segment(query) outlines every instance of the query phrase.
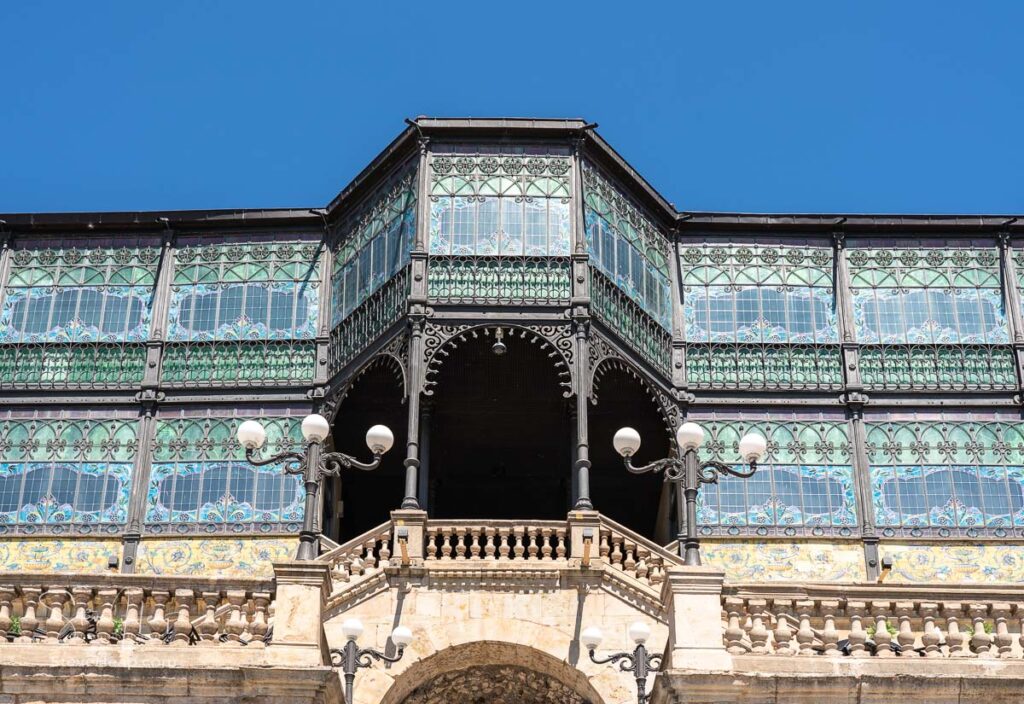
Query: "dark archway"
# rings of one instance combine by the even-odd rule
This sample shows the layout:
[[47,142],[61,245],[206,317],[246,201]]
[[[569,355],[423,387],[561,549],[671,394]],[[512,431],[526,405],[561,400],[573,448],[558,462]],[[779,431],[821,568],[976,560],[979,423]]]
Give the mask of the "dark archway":
[[518,329],[504,328],[505,354],[494,354],[495,338],[492,333],[469,336],[449,353],[435,376],[434,392],[429,401],[429,428],[424,429],[429,438],[429,455],[424,476],[430,515],[443,518],[547,519],[564,517],[570,506],[572,451],[572,428],[559,374],[552,361],[550,345],[544,348],[529,333],[525,338]]
[[325,498],[324,529],[326,534],[336,540],[344,542],[388,520],[390,511],[400,507],[403,496],[408,416],[401,373],[396,360],[386,355],[374,359],[361,373],[341,403],[334,421],[333,433],[334,449],[356,456],[365,461],[369,456],[365,441],[366,430],[372,425],[383,424],[391,428],[395,437],[394,447],[384,457],[380,467],[370,473],[352,469],[343,470],[340,477],[328,483]]
[[633,427],[641,434],[642,444],[633,464],[639,465],[668,456],[671,446],[665,419],[651,393],[639,379],[619,362],[605,362],[595,376],[596,404],[591,404],[589,412],[589,432],[591,467],[591,496],[596,509],[614,520],[652,540],[665,541],[668,536],[668,494],[663,494],[663,479],[661,474],[633,475],[625,469],[621,458],[613,448],[612,439],[616,431],[623,426]]

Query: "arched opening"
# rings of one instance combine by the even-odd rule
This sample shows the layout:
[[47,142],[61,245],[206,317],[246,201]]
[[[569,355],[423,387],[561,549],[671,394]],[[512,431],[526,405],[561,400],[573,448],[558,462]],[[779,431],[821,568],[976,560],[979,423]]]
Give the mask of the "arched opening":
[[386,424],[396,436],[394,446],[383,458],[381,465],[375,470],[366,472],[355,469],[343,469],[340,477],[326,483],[323,527],[326,534],[339,542],[344,542],[388,520],[390,511],[401,506],[403,495],[407,430],[407,407],[404,402],[401,371],[393,358],[382,356],[375,359],[363,370],[340,405],[334,421],[333,433],[334,449],[352,455],[364,461],[370,457],[365,440],[366,431],[374,424]]
[[664,418],[657,404],[644,384],[620,363],[606,362],[595,371],[594,395],[597,401],[589,409],[589,432],[591,467],[591,496],[596,509],[627,527],[663,544],[669,541],[670,495],[660,473],[637,475],[628,472],[612,444],[612,438],[619,427],[630,426],[640,432],[642,443],[633,463],[639,465],[668,456],[671,446]]
[[603,704],[604,700],[586,676],[578,669],[542,651],[527,646],[489,641],[482,641],[449,647],[414,664],[397,678],[382,700],[382,704],[432,704],[437,701],[450,704]]
[[564,517],[570,506],[572,451],[572,428],[556,364],[560,359],[550,346],[529,333],[505,327],[502,334],[503,354],[495,354],[495,329],[477,330],[448,351],[432,380],[437,382],[426,413],[430,416],[423,431],[429,442],[423,478],[430,515],[443,518],[548,519]]

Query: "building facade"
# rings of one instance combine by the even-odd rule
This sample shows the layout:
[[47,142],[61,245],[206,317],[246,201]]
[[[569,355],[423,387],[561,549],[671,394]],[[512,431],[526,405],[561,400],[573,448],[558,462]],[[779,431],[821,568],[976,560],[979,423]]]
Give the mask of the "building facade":
[[[401,660],[359,670],[356,702],[636,702],[633,675],[590,660],[579,634],[590,623],[604,626],[615,649],[632,650],[627,624],[648,621],[663,670],[645,683],[655,701],[1014,701],[1022,681],[1024,549],[1024,222],[1012,216],[754,215],[677,211],[583,120],[417,119],[328,205],[312,209],[0,215],[0,696],[37,701],[343,700],[328,650],[343,646],[342,622],[355,615],[371,627],[365,638],[392,654],[391,627],[407,623],[417,636]],[[311,563],[293,561],[303,520],[304,482],[278,464],[253,466],[234,437],[242,420],[260,419],[269,437],[261,456],[303,447],[300,420],[313,411],[330,419],[332,448],[359,456],[367,426],[386,423],[397,439],[376,470],[325,478],[316,524],[321,556]],[[661,476],[627,473],[610,440],[621,425],[641,432],[640,461],[678,455],[672,434],[686,420],[705,428],[701,458],[739,465],[738,439],[750,430],[768,438],[768,452],[752,478],[725,477],[699,491],[697,514],[704,568],[686,567],[678,556],[679,498]]]

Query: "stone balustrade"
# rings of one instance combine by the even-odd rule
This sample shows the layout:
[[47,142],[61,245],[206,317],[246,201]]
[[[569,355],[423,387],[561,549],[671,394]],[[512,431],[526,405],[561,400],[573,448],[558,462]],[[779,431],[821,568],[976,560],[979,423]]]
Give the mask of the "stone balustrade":
[[260,580],[223,580],[181,577],[150,577],[131,575],[107,575],[74,577],[67,575],[9,575],[0,575],[0,648],[13,643],[52,643],[72,645],[104,645],[121,642],[146,646],[228,646],[262,648],[271,641],[274,592],[273,582]]
[[569,549],[567,542],[569,529],[565,521],[518,522],[510,521],[428,521],[425,533],[425,561],[465,560],[516,561],[566,561]]
[[392,554],[392,522],[386,522],[349,541],[322,554],[319,559],[331,565],[332,579],[341,584],[355,582],[378,573],[390,564]]
[[658,546],[648,539],[601,515],[600,520],[598,553],[599,557],[615,569],[622,572],[655,589],[664,581],[664,571],[667,566],[683,563],[678,556]]
[[1020,591],[878,584],[870,585],[794,587],[790,585],[763,586],[727,585],[723,591],[724,639],[728,652],[734,655],[822,656],[860,658],[942,658],[1019,659],[1024,657],[1024,595]]

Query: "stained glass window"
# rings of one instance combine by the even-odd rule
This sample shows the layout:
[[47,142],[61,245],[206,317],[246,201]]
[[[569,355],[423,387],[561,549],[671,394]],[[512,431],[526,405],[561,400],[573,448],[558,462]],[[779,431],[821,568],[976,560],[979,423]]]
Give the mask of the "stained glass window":
[[[244,453],[235,438],[235,431],[244,418],[180,418],[158,421],[145,518],[149,530],[156,533],[171,530],[172,524],[194,524],[208,530],[230,529],[236,531],[277,532],[296,532],[301,521],[304,492],[300,476],[284,474],[280,464],[258,467],[245,462]],[[299,449],[302,445],[299,420],[289,418],[260,418],[267,431],[267,444],[263,451],[264,457],[286,449]]]
[[178,250],[168,318],[168,338],[173,341],[309,339],[315,336],[318,311],[318,244],[294,242],[289,243],[256,243],[188,246]]
[[406,266],[410,260],[410,251],[415,237],[416,217],[416,171],[410,170],[383,186],[373,194],[342,223],[339,232],[339,245],[335,252],[332,280],[332,328],[351,315],[354,310]]
[[879,527],[910,529],[1004,529],[1024,526],[1024,424],[1005,422],[959,422],[922,421],[908,422],[868,423],[867,449],[871,465],[872,495],[876,523]]
[[945,249],[876,249],[857,248],[849,250],[854,315],[858,341],[863,343],[900,344],[996,344],[1009,342],[1001,289],[998,256],[995,249],[949,248]]
[[130,248],[96,248],[84,249],[68,248],[18,249],[12,255],[12,268],[0,313],[0,343],[87,342],[126,342],[147,340],[149,330],[153,287],[159,250],[152,247]]
[[830,248],[810,248],[759,246],[703,246],[682,248],[683,307],[687,342],[835,343],[838,339],[832,276],[832,253]]
[[671,330],[671,315],[672,303],[669,275],[667,239],[643,213],[591,165],[585,163],[583,172],[586,236],[592,265],[612,281],[664,328]]
[[435,155],[431,162],[431,217],[429,251],[431,255],[476,256],[568,256],[571,245],[570,214],[570,160],[566,157],[495,154]]
[[74,530],[78,532],[113,531],[126,522],[131,486],[133,459],[137,446],[135,421],[126,420],[99,420],[17,419],[0,422],[0,532],[32,526],[54,533]]
[[702,485],[698,499],[698,520],[707,532],[721,532],[733,528],[818,528],[843,531],[857,524],[856,502],[846,423],[835,421],[794,421],[785,423],[715,420],[699,422],[709,436],[701,449],[701,460],[714,459],[743,468],[737,444],[744,433],[758,431],[768,439],[768,452],[752,478],[722,477],[717,484]]

